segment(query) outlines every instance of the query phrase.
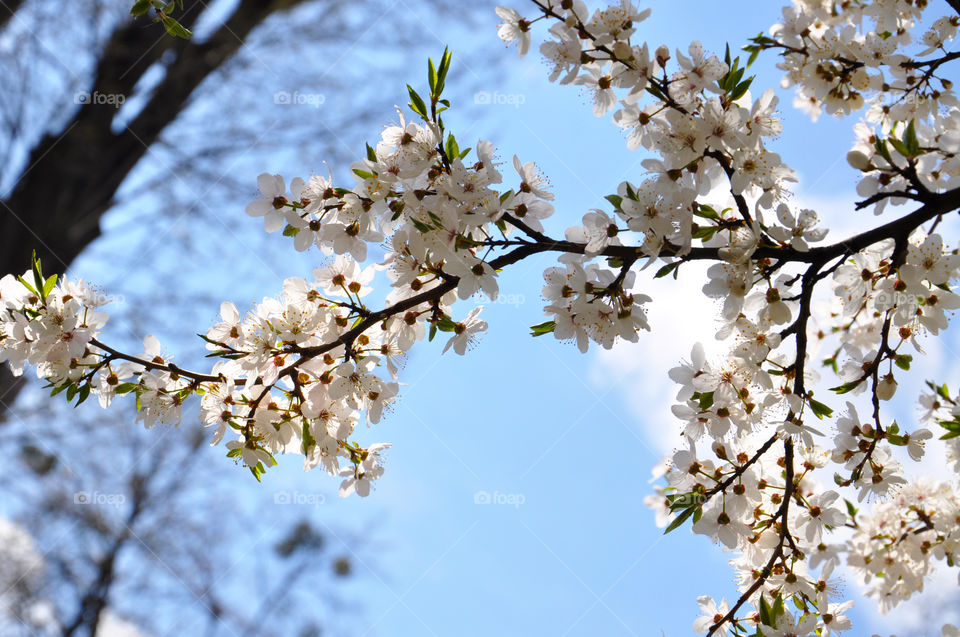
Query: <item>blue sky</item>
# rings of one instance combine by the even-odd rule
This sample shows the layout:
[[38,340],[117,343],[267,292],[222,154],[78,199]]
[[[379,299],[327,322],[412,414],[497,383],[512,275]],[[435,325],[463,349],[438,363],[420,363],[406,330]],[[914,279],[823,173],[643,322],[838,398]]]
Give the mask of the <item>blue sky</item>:
[[[668,416],[673,393],[665,372],[699,340],[713,340],[712,305],[688,296],[699,286],[691,268],[688,286],[661,283],[651,287],[653,332],[612,353],[580,354],[573,345],[528,337],[528,326],[542,321],[541,272],[553,262],[545,256],[520,263],[501,275],[501,303],[486,304],[484,316],[491,326],[481,345],[464,357],[441,355],[442,341],[415,347],[402,374],[402,399],[391,415],[359,439],[392,442],[386,473],[371,498],[341,500],[334,495],[336,483],[319,472],[304,475],[295,459],[269,474],[259,489],[328,494],[312,518],[333,533],[342,520],[366,529],[379,549],[373,557],[362,551],[360,575],[342,591],[363,605],[361,615],[352,623],[356,635],[689,635],[699,594],[736,598],[727,556],[708,541],[683,530],[663,537],[643,503],[652,466],[678,441],[678,428]],[[490,3],[486,21],[464,47],[435,37],[448,31],[441,18],[425,19],[424,37],[438,54],[450,43],[455,63],[446,87],[454,106],[445,120],[463,147],[488,138],[498,147],[508,184],[512,179],[511,156],[535,162],[552,181],[557,213],[545,226],[557,237],[625,179],[642,180],[641,153],[627,151],[623,136],[608,118],[596,119],[577,88],[550,85],[536,49],[524,60],[496,38],[495,3]],[[792,93],[781,89],[772,55],[758,60],[754,94],[769,86],[778,87],[786,128],[774,148],[800,174],[800,200],[817,204],[826,219],[831,211],[845,214],[842,225],[856,227],[850,208],[856,176],[842,159],[852,141],[851,120],[840,122],[824,116],[815,126],[790,106]],[[653,16],[640,26],[637,37],[683,49],[695,38],[721,57],[726,41],[734,49],[776,21],[780,2],[652,2]],[[228,297],[243,308],[264,294],[276,294],[283,276],[308,274],[311,257],[297,255],[278,273],[230,283]],[[383,89],[405,103],[404,84],[423,85],[425,60]],[[326,171],[320,157],[290,158],[300,175]],[[239,207],[218,213],[236,224],[254,224]],[[79,262],[74,271],[87,276],[98,269],[92,256]],[[223,260],[210,281],[223,281],[234,264]],[[231,241],[210,248],[228,260]],[[872,606],[860,603],[857,613],[862,619],[873,615]],[[184,335],[207,329],[204,325],[183,325]],[[494,82],[487,71],[490,65],[504,70]],[[195,311],[212,321],[217,307]],[[900,636],[934,634],[901,628]],[[334,173],[346,180],[347,166],[334,166]],[[380,127],[372,126],[365,139],[375,141]],[[945,356],[937,364],[946,371],[953,356]],[[475,301],[467,300],[458,310],[464,315]],[[353,541],[343,537],[344,549],[350,552]]]

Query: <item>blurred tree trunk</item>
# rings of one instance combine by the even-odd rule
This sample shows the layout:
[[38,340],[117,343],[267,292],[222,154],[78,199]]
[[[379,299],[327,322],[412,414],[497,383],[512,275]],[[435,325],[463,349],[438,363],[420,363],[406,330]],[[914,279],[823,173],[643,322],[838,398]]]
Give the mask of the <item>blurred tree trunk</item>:
[[0,29],[6,26],[7,22],[9,22],[23,2],[23,0],[0,0]]
[[[103,50],[90,87],[90,94],[129,96],[146,71],[164,56],[175,56],[165,67],[166,73],[141,110],[123,130],[115,132],[111,128],[117,109],[90,103],[82,104],[62,129],[44,136],[31,150],[26,167],[7,198],[0,201],[0,273],[20,273],[27,269],[32,251],[36,251],[47,273],[62,273],[84,248],[100,235],[100,219],[110,208],[118,188],[166,127],[175,120],[201,82],[228,60],[242,45],[250,32],[273,13],[295,6],[304,0],[243,0],[232,15],[204,41],[176,39],[166,34],[161,27],[145,20],[124,22],[116,28]],[[4,420],[22,385],[21,379],[15,379],[5,365],[0,365],[0,421]],[[187,2],[177,18],[185,26],[191,29],[206,6],[203,2]],[[23,0],[0,0],[0,29],[8,22]]]

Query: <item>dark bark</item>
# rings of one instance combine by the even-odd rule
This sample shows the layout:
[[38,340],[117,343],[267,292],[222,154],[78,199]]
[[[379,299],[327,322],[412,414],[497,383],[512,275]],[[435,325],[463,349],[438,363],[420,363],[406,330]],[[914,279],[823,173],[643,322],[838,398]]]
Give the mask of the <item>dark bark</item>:
[[23,3],[23,0],[0,0],[0,29],[3,29]]
[[[31,152],[26,169],[6,200],[0,200],[0,273],[20,273],[27,269],[32,251],[36,251],[48,273],[63,272],[82,250],[100,235],[100,219],[111,206],[118,188],[166,127],[174,121],[199,85],[241,47],[248,34],[272,13],[298,5],[301,0],[243,0],[232,16],[205,41],[175,39],[143,20],[121,24],[105,46],[89,92],[105,95],[129,95],[145,71],[169,52],[176,56],[166,69],[166,75],[141,111],[123,131],[113,133],[111,126],[116,110],[112,105],[83,104],[62,130],[45,135]],[[0,371],[0,421],[21,387],[3,365]],[[205,5],[201,2],[192,2],[176,17],[187,27],[194,23]],[[20,2],[16,0],[0,0],[4,16]]]

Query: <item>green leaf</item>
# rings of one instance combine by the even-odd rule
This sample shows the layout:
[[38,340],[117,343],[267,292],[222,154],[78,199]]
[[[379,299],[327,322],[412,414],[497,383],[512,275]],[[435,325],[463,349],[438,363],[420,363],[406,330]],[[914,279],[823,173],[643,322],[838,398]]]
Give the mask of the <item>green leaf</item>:
[[661,278],[666,276],[673,272],[676,278],[677,271],[682,261],[676,261],[666,265],[662,267],[655,273],[654,278]]
[[888,148],[887,147],[886,141],[878,137],[875,142],[874,145],[876,152],[888,162],[892,164],[892,159]]
[[438,75],[432,59],[428,58],[428,81],[432,97],[436,94],[435,90],[438,77]]
[[692,234],[692,238],[697,239],[708,240],[712,238],[719,229],[715,226],[703,226],[705,227],[700,227]]
[[55,274],[47,278],[43,286],[43,297],[46,298],[53,290],[56,285],[59,276]]
[[444,316],[436,324],[437,328],[441,331],[448,332],[454,332],[458,324],[448,317]]
[[847,512],[851,519],[855,519],[858,512],[858,510],[853,504],[853,503],[848,500],[844,499],[846,506]]
[[775,599],[774,604],[772,608],[772,612],[775,623],[778,618],[786,613],[783,599],[782,594],[778,594]]
[[137,389],[138,384],[127,382],[121,383],[115,388],[114,393],[118,395],[121,395],[129,393]]
[[939,424],[941,427],[949,431],[954,432],[952,431],[960,432],[960,421],[957,420],[958,416],[955,416],[953,421],[940,421]]
[[86,383],[80,387],[78,393],[79,397],[75,407],[79,406],[82,403],[89,397],[91,391],[91,387],[90,383]]
[[807,398],[812,411],[817,418],[822,420],[823,418],[832,416],[833,412],[832,408],[811,398]]
[[736,86],[729,95],[732,102],[738,100],[744,96],[752,83],[754,76],[751,76]]
[[537,337],[553,332],[556,326],[555,321],[546,321],[546,322],[536,325],[530,327],[532,336]]
[[167,32],[172,36],[184,39],[189,39],[192,37],[192,33],[173,18],[171,16],[164,14],[161,19]]
[[839,394],[843,394],[847,393],[851,391],[860,385],[860,381],[851,381],[839,386],[829,389]]
[[415,90],[408,83],[407,87],[411,102],[409,105],[411,109],[425,120],[429,120],[428,112],[425,104],[423,100]]
[[42,274],[41,264],[39,259],[36,257],[36,253],[34,251],[32,270],[35,287],[42,299],[45,299],[45,295],[41,294],[44,287],[45,279]]
[[369,143],[366,143],[366,149],[367,157],[370,161],[376,163],[378,160],[374,148],[371,147]]
[[717,221],[721,219],[720,215],[711,206],[703,204],[699,204],[694,207],[693,214],[699,217]]
[[772,610],[766,599],[765,595],[761,595],[760,598],[759,610],[760,618],[760,623],[767,626],[775,627],[775,625]]
[[17,275],[17,279],[21,284],[25,286],[27,290],[31,292],[34,296],[41,297],[40,293],[25,279],[21,275]]
[[908,147],[902,142],[894,137],[891,137],[887,139],[890,143],[897,151],[899,153],[906,158],[913,157]]
[[304,455],[309,455],[311,451],[316,445],[316,439],[312,436],[308,422],[305,419],[302,424],[302,449]]
[[68,388],[72,385],[69,381],[65,382],[65,383],[55,387],[53,389],[51,392],[51,397],[56,395],[62,392]]
[[226,454],[227,456],[232,458],[241,456],[243,451],[242,448],[237,447],[237,448],[232,449]]
[[693,398],[699,401],[699,410],[704,411],[710,409],[714,403],[714,392],[704,392],[702,393],[698,392],[694,394]]
[[376,174],[372,173],[359,169],[353,169],[354,174],[355,174],[362,179],[371,179],[376,177]]
[[151,6],[151,0],[136,0],[131,9],[130,12],[131,15],[136,17],[144,14],[148,11]]
[[296,236],[300,231],[301,229],[288,224],[285,227],[282,233],[283,236],[292,237]]
[[679,527],[689,518],[694,514],[695,510],[701,508],[698,506],[693,506],[688,508],[680,514],[670,523],[664,531],[664,534],[669,533]]
[[623,198],[617,195],[608,195],[604,197],[613,205],[616,210],[621,210],[621,206]]
[[[445,86],[445,80],[450,67],[452,55],[447,46],[444,50],[437,71],[437,79],[436,86],[434,91],[435,95],[439,97],[442,93]],[[444,101],[446,106],[450,106],[448,101]]]
[[456,158],[460,156],[460,150],[454,135],[451,132],[448,136],[445,148],[446,153],[448,158]]
[[908,151],[910,157],[916,157],[922,155],[923,153],[916,135],[914,120],[911,120],[907,126],[902,137],[902,140],[904,145]]

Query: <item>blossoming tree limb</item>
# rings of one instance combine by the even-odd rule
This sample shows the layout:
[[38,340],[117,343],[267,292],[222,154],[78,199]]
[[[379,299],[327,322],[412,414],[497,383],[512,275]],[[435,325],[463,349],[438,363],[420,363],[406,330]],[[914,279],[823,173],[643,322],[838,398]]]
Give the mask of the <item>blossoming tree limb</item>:
[[[533,164],[512,158],[517,177],[506,187],[490,142],[463,149],[442,119],[449,52],[428,65],[428,93],[408,86],[410,121],[404,111],[351,169],[357,180],[349,189],[316,174],[307,181],[263,173],[258,180],[261,197],[246,208],[270,232],[282,230],[300,251],[315,247],[336,260],[314,271],[312,281],[290,277],[278,299],[266,299],[244,315],[231,303],[221,305],[221,320],[202,336],[216,362],[208,373],[183,370],[148,336],[141,354],[120,353],[101,339],[103,297],[81,282],[45,278],[37,261],[25,275],[0,280],[0,356],[19,374],[31,363],[55,392],[81,402],[93,393],[105,407],[118,395],[134,394],[143,424],[178,423],[182,402],[195,393],[216,445],[230,432],[227,452],[260,477],[280,453],[302,453],[306,470],[317,466],[342,477],[341,494],[366,496],[383,471],[384,442],[364,448],[350,438],[361,419],[375,424],[399,394],[397,360],[418,341],[446,334],[448,347],[463,355],[487,327],[477,307],[458,320],[453,305],[480,292],[495,301],[500,271],[534,254],[557,251],[559,264],[544,271],[547,321],[531,328],[588,350],[591,342],[610,349],[617,340],[639,341],[650,297],[634,291],[638,272],[655,264],[654,277],[677,276],[688,262],[709,262],[703,293],[721,302],[719,338],[730,342],[728,357],[714,363],[697,344],[689,360],[669,372],[679,389],[674,410],[686,442],[661,467],[666,486],[648,500],[669,532],[686,523],[734,552],[741,593],[733,603],[702,596],[695,630],[709,634],[826,635],[848,629],[850,601],[837,601],[834,571],[843,558],[868,584],[883,610],[918,592],[936,560],[953,567],[960,537],[960,495],[956,481],[905,480],[904,461],[921,461],[929,428],[902,428],[883,410],[926,335],[939,335],[960,298],[953,290],[960,252],[943,244],[960,201],[960,109],[946,73],[960,53],[947,50],[960,24],[958,5],[896,0],[848,3],[795,0],[780,22],[742,48],[749,57],[712,56],[696,41],[683,51],[633,41],[648,14],[628,1],[592,12],[580,1],[531,0],[532,20],[513,8],[499,7],[500,37],[527,53],[537,21],[550,25],[541,52],[552,66],[551,79],[581,86],[592,95],[596,117],[608,114],[628,134],[628,148],[650,151],[641,181],[621,183],[606,209],[591,210],[561,238],[542,224],[554,212],[549,182]],[[772,88],[753,98],[747,70],[759,55],[778,53],[785,86],[797,86],[795,103],[814,119],[824,112],[840,117],[863,112],[847,162],[860,173],[858,210],[891,217],[850,238],[828,244],[816,212],[791,205],[789,186],[796,174],[768,145],[783,129]],[[921,400],[924,421],[941,427],[956,469],[960,469],[960,408],[947,386],[932,382]],[[831,392],[862,396],[870,411],[862,418],[851,400],[841,416],[814,395],[813,347],[830,352],[823,364],[839,380]],[[380,310],[364,303],[379,270],[392,287]],[[363,267],[369,243],[388,245],[385,262]],[[885,499],[869,513],[856,508],[867,497]],[[814,305],[820,288],[833,291],[822,310]],[[818,423],[831,421],[837,431],[831,442]],[[835,490],[819,482],[831,468]]]

